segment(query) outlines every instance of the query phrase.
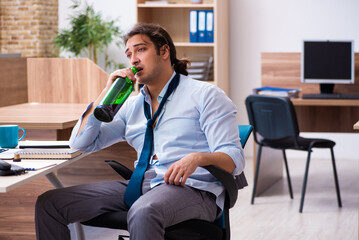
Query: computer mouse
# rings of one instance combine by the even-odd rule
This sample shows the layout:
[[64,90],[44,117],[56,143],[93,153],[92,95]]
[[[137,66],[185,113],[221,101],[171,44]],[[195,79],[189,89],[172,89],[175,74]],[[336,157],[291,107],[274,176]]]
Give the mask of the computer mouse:
[[2,160],[0,160],[0,170],[9,170],[11,168],[11,164],[8,163]]

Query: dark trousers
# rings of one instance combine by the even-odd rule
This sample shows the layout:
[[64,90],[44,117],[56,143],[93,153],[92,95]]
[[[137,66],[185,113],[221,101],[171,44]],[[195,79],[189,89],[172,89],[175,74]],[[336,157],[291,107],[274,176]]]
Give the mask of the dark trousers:
[[123,200],[126,187],[126,183],[118,181],[104,182],[94,183],[51,190],[39,196],[36,203],[35,214],[35,218],[37,239],[42,240],[55,239],[62,240],[70,239],[70,232],[67,225],[74,222],[80,222],[88,220],[107,212],[112,211],[128,211],[128,215],[127,219],[130,238],[134,240],[164,239],[164,228],[192,218],[214,221],[217,212],[217,208],[214,195],[205,191],[201,191],[187,186],[178,186],[166,184],[162,184],[150,190],[149,183],[151,177],[146,173],[143,185],[143,195],[128,209]]

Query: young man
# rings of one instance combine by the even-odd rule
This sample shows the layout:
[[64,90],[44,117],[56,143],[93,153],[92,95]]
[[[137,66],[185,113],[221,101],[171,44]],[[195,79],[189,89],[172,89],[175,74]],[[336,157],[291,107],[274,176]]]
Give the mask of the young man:
[[[37,239],[70,239],[70,234],[67,227],[69,223],[86,221],[106,212],[113,211],[128,211],[128,229],[133,240],[164,239],[164,228],[192,218],[214,221],[217,215],[217,209],[223,208],[224,200],[223,186],[207,171],[200,166],[215,165],[234,175],[241,173],[244,167],[244,158],[238,135],[235,106],[223,91],[213,85],[191,79],[186,72],[188,61],[176,59],[176,49],[168,33],[158,25],[146,24],[138,24],[125,36],[126,54],[131,65],[136,66],[139,71],[135,76],[130,69],[117,70],[109,76],[106,87],[95,102],[89,106],[73,130],[70,141],[71,147],[86,152],[94,152],[120,141],[126,141],[137,151],[139,160],[145,140],[147,118],[159,116],[152,120],[153,144],[142,184],[142,195],[131,202],[126,195],[127,182],[101,182],[48,191],[38,198],[35,216]],[[93,115],[93,111],[113,82],[118,76],[127,77],[144,85],[140,94],[128,99],[110,123],[99,122]]]

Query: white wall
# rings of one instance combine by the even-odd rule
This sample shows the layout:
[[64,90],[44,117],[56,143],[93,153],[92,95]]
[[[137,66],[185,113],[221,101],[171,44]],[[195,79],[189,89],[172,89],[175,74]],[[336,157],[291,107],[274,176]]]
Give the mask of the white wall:
[[[260,57],[261,52],[301,52],[302,39],[354,39],[355,51],[359,52],[359,16],[358,12],[359,6],[359,1],[353,0],[271,0],[229,0],[230,10],[230,88],[230,96],[239,108],[238,121],[242,123],[248,123],[244,102],[246,96],[251,93],[252,88],[259,87],[261,74]],[[335,153],[338,158],[353,159],[359,159],[359,134],[317,134],[309,133],[302,136],[326,137],[336,141]],[[246,148],[246,156],[253,155],[253,145],[250,141]],[[315,154],[323,152],[315,150]],[[294,156],[298,156],[297,150]],[[325,153],[324,157],[330,156]]]
[[[239,109],[238,118],[239,123],[244,124],[248,123],[244,102],[246,96],[251,94],[252,88],[260,86],[260,56],[261,52],[301,52],[302,39],[353,39],[355,43],[355,51],[359,53],[359,1],[354,0],[255,0],[229,0],[229,10],[230,34],[229,38],[230,52],[230,96]],[[88,0],[89,3],[93,3],[96,10],[101,11],[104,16],[108,16],[114,19],[118,18],[121,28],[125,31],[135,23],[136,19],[135,1],[129,0]],[[335,153],[338,158],[353,159],[358,159],[359,153],[359,134],[319,134],[307,133],[302,136],[328,137],[337,142]],[[59,0],[59,25],[60,29],[67,27],[67,19],[70,12],[68,8],[71,4],[71,0]],[[122,49],[118,49],[113,46],[110,51],[115,59],[126,62]],[[246,156],[252,156],[253,150],[253,144],[251,140],[246,147]],[[316,150],[314,154],[327,157],[329,153]]]

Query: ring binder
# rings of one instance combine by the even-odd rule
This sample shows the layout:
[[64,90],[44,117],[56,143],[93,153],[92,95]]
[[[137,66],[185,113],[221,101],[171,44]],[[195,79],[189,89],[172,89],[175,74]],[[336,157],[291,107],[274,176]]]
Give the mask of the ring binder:
[[190,42],[198,42],[198,35],[197,26],[198,28],[197,19],[197,10],[190,10],[190,22],[189,20],[190,27],[189,25],[190,31]]
[[214,17],[213,10],[207,10],[206,13],[206,29],[205,34],[206,34],[205,38],[205,42],[208,42],[213,43],[214,41],[213,31],[214,25]]
[[205,42],[206,21],[206,11],[202,10],[200,11],[198,11],[198,42]]

